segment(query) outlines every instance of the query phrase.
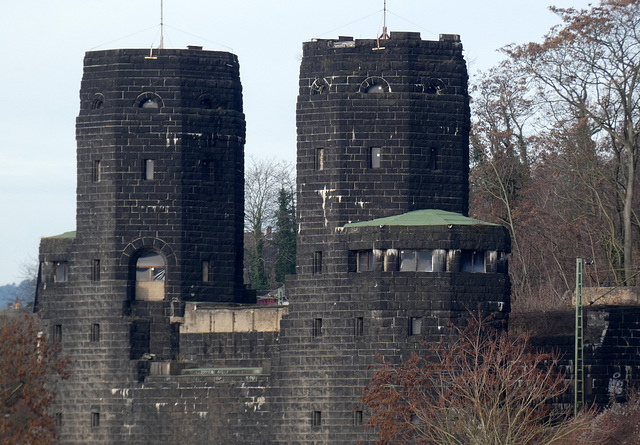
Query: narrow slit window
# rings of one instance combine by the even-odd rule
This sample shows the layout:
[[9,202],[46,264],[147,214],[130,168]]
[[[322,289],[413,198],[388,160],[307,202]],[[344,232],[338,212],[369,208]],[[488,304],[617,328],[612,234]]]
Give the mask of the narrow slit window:
[[208,261],[203,261],[202,264],[202,281],[205,282],[209,282],[210,268],[210,262]]
[[354,425],[363,425],[363,411],[359,410],[354,412]]
[[91,327],[90,341],[93,342],[99,342],[100,340],[100,325],[96,323],[93,323]]
[[213,181],[214,179],[214,173],[213,171],[214,165],[213,161],[209,160],[203,160],[201,163],[201,175],[202,181],[207,182]]
[[324,170],[324,148],[316,148],[315,150],[314,165],[315,170],[319,171]]
[[150,159],[147,159],[143,161],[143,179],[146,180],[153,180],[155,175],[155,165],[154,160]]
[[430,149],[430,153],[429,164],[431,169],[436,170],[437,170],[439,166],[438,162],[438,158],[437,154],[438,152],[436,148],[432,148]]
[[92,428],[96,428],[100,426],[100,413],[96,412],[92,412],[91,415],[91,426]]
[[370,151],[370,167],[374,169],[382,167],[381,166],[381,148],[379,147],[372,147]]
[[54,416],[54,422],[56,427],[61,427],[63,423],[63,417],[62,413],[58,412],[56,412]]
[[364,334],[364,318],[362,317],[356,317],[355,320],[354,331],[354,335],[357,336],[363,336]]
[[93,161],[92,172],[92,181],[95,182],[100,182],[101,180],[101,161],[99,160],[95,160]]
[[100,260],[98,259],[93,259],[92,262],[91,277],[91,281],[95,282],[100,281]]
[[312,333],[313,337],[321,337],[322,335],[322,318],[315,318],[313,321],[313,328]]
[[321,426],[322,419],[321,412],[322,411],[313,411],[312,414],[312,426],[317,427]]
[[53,341],[56,342],[61,342],[62,338],[62,325],[60,324],[55,324],[53,328],[53,335],[52,333]]
[[322,251],[316,251],[314,252],[313,261],[313,273],[316,274],[322,274]]

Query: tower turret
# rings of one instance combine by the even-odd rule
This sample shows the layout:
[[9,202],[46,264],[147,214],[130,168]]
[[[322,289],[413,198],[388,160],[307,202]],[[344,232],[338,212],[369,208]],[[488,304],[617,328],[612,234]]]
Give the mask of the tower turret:
[[42,240],[40,253],[41,271],[37,304],[53,338],[60,341],[65,353],[72,358],[71,378],[57,387],[60,398],[56,416],[59,422],[62,443],[119,443],[126,434],[132,400],[123,396],[148,374],[151,361],[174,362],[180,357],[180,325],[186,301],[239,303],[245,301],[242,277],[243,225],[243,166],[245,127],[238,59],[231,53],[203,51],[199,46],[184,50],[162,49],[150,54],[148,50],[125,49],[88,52],[85,57],[77,129],[77,231]]

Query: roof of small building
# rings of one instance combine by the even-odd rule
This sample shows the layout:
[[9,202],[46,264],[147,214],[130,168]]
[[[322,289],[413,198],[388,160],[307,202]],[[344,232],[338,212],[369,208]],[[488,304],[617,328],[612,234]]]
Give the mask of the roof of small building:
[[76,231],[69,231],[61,234],[47,237],[42,237],[45,238],[76,238]]
[[442,210],[432,209],[427,209],[408,212],[403,214],[366,221],[345,224],[345,227],[359,227],[382,226],[424,226],[463,225],[467,226],[472,225],[477,225],[498,226],[495,224],[486,222],[465,216],[461,214]]

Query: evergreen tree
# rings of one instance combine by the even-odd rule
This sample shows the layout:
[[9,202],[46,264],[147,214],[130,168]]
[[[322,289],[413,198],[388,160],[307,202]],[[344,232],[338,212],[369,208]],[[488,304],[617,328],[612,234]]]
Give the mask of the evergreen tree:
[[295,210],[294,193],[281,188],[278,197],[278,209],[276,217],[276,230],[274,242],[277,251],[274,269],[277,283],[284,283],[286,275],[295,274],[296,258],[296,231]]

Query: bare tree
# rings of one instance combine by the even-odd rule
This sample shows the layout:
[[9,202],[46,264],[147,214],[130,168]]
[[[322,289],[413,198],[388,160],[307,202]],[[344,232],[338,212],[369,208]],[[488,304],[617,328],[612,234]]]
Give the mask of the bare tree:
[[12,310],[4,314],[0,328],[0,442],[8,444],[39,444],[43,445],[55,443],[55,428],[54,421],[47,411],[54,398],[50,385],[54,377],[67,378],[69,359],[61,354],[60,348],[39,331],[36,316],[15,317]]
[[386,363],[374,375],[363,393],[362,402],[371,414],[367,424],[378,429],[378,444],[398,443],[474,445],[489,444],[495,445],[558,444],[583,431],[587,431],[594,416],[592,411],[583,412],[574,418],[569,411],[552,410],[551,402],[562,396],[571,385],[571,381],[558,371],[558,355],[532,352],[526,337],[510,339],[506,333],[495,329],[487,318],[473,317],[465,328],[454,328],[459,338],[451,344],[441,343],[430,348],[426,357],[415,355],[397,367]]
[[528,264],[524,259],[526,255],[526,247],[521,240],[520,225],[517,220],[517,210],[520,204],[523,188],[529,183],[532,158],[531,150],[535,147],[535,128],[533,124],[536,108],[533,100],[529,98],[530,90],[524,77],[516,71],[513,64],[505,61],[482,76],[481,81],[472,88],[473,99],[472,106],[474,119],[471,135],[471,170],[470,174],[471,208],[474,216],[504,225],[509,231],[513,245],[512,271],[511,276],[516,300],[521,296],[527,294],[530,283],[527,268]]
[[594,137],[602,150],[607,150],[610,157],[619,169],[619,176],[615,178],[616,197],[621,203],[622,234],[624,281],[628,281],[633,273],[633,234],[635,225],[637,231],[638,217],[634,213],[634,190],[637,180],[636,170],[640,143],[640,0],[602,0],[599,6],[584,10],[552,8],[563,20],[563,25],[552,29],[543,42],[511,47],[505,50],[537,85],[550,110],[550,115],[560,119],[565,119],[570,116],[586,119],[595,130]]
[[257,289],[268,287],[270,273],[266,268],[265,247],[266,233],[269,227],[273,227],[276,223],[278,210],[278,197],[281,190],[293,192],[295,188],[294,168],[291,163],[269,159],[261,159],[249,158],[245,171],[245,231],[248,235],[245,251],[249,279],[253,287]]

